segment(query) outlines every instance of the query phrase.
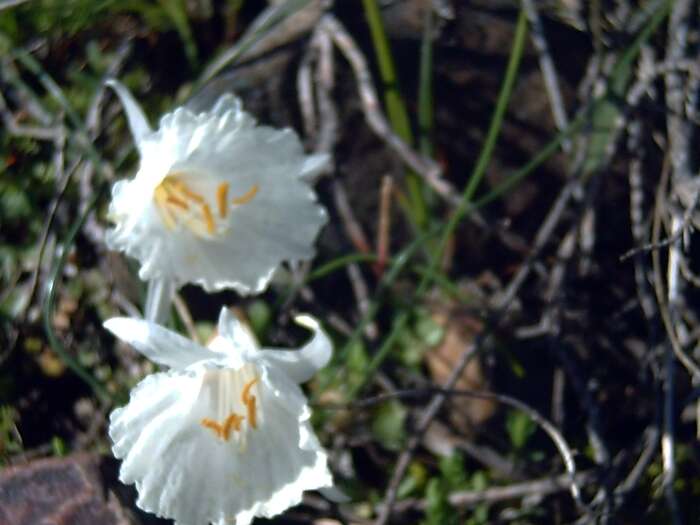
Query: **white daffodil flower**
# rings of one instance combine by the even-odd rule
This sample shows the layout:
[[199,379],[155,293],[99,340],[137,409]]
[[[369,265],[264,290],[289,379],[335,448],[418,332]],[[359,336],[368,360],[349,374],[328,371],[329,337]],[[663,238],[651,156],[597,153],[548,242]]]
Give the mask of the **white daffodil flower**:
[[121,482],[135,484],[139,495],[137,505],[144,510],[172,519],[179,525],[225,524],[248,525],[255,516],[271,517],[300,502],[304,491],[332,486],[326,454],[321,447],[309,422],[310,412],[306,399],[298,384],[307,380],[331,358],[331,343],[316,321],[308,316],[298,316],[295,322],[314,331],[312,339],[299,350],[259,349],[252,334],[225,308],[219,317],[218,334],[206,348],[151,322],[127,318],[112,318],[104,326],[150,359],[170,369],[146,377],[133,390],[128,404],[111,412],[109,429],[114,455],[123,461],[120,472]]
[[139,274],[142,279],[171,281],[178,286],[187,282],[198,283],[209,292],[232,288],[243,294],[262,292],[280,262],[310,259],[314,255],[313,242],[326,219],[326,212],[317,202],[309,181],[328,165],[328,155],[305,155],[297,135],[290,129],[280,130],[257,124],[254,118],[242,110],[240,99],[228,94],[221,96],[210,111],[196,114],[182,106],[162,117],[159,128],[152,130],[141,108],[124,86],[113,80],[107,83],[115,90],[123,105],[132,134],[140,155],[140,166],[134,178],[114,184],[108,217],[116,225],[107,235],[107,246],[138,259],[141,265]]

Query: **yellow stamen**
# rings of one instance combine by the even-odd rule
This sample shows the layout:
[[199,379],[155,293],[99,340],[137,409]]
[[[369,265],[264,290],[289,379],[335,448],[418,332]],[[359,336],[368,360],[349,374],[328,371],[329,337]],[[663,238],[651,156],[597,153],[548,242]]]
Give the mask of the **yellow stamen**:
[[172,195],[169,195],[166,199],[166,203],[172,204],[184,210],[189,210],[189,205],[184,201]]
[[246,406],[247,410],[247,415],[249,422],[250,426],[255,429],[257,428],[256,397],[250,395],[250,391],[253,386],[258,382],[258,378],[254,378],[254,379],[247,383],[244,387],[242,391],[242,403]]
[[236,431],[240,431],[242,422],[245,418],[243,416],[233,413],[231,413],[228,417],[224,423],[223,428],[223,432],[224,440],[228,441],[232,429]]
[[205,198],[200,194],[191,190],[183,181],[177,180],[172,182],[173,187],[178,191],[191,200],[197,203],[202,204],[206,202]]
[[243,195],[232,200],[232,204],[236,205],[240,205],[245,204],[251,201],[255,197],[257,193],[259,188],[257,184],[256,184],[251,187],[251,189]]
[[250,402],[246,406],[247,410],[247,414],[250,426],[254,429],[258,428],[257,427],[257,423],[256,402],[256,397],[251,397]]
[[208,204],[202,204],[202,209],[203,215],[208,233],[212,235],[215,231],[215,224],[211,209]]
[[204,418],[199,422],[203,427],[208,428],[213,431],[216,436],[226,441],[230,440],[231,430],[240,431],[242,422],[245,418],[242,416],[235,413],[231,413],[224,422],[222,425],[214,420],[208,418]]
[[223,431],[221,425],[215,421],[208,418],[204,418],[199,422],[203,427],[211,429],[217,437],[222,437]]
[[158,206],[157,207],[159,213],[166,227],[171,230],[174,230],[176,226],[176,222],[167,207],[168,193],[162,186],[158,186],[155,190],[154,194],[154,198]]
[[251,398],[250,393],[251,388],[258,382],[258,378],[254,378],[245,385],[242,391],[242,401],[245,405],[249,403]]
[[227,196],[229,187],[229,183],[221,183],[217,188],[217,196],[218,208],[219,214],[221,218],[225,218],[228,210]]

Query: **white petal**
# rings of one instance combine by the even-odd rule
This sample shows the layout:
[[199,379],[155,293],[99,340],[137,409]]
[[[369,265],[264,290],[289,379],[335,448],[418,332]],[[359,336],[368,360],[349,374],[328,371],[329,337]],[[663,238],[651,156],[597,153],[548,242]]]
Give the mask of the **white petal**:
[[[154,436],[148,435],[151,430],[166,440],[172,438],[173,418],[184,417],[195,400],[198,393],[199,382],[196,376],[189,374],[168,372],[149,375],[132,390],[128,404],[113,411],[110,416],[109,434],[113,444],[113,454],[119,459],[129,458],[129,463],[123,464],[120,473],[120,479],[125,483],[133,483],[142,477],[154,458],[150,457],[151,452],[147,444]],[[164,421],[168,421],[168,425],[161,425]]]
[[272,370],[253,369],[260,382],[256,391],[260,418],[256,428],[246,424],[224,439],[205,425],[204,421],[218,420],[232,408],[220,405],[230,401],[240,385],[232,385],[230,378],[239,372],[210,370],[199,373],[181,373],[159,374],[147,378],[136,387],[127,406],[114,412],[110,420],[110,435],[114,442],[114,454],[124,460],[120,474],[124,482],[135,482],[139,495],[137,503],[144,510],[188,524],[225,523],[235,521],[236,525],[246,525],[256,516],[271,517],[300,502],[303,491],[330,486],[332,481],[327,465],[326,455],[320,447],[309,424],[309,411],[300,389],[285,376]]
[[[297,137],[288,130],[281,131],[262,127],[231,135],[229,144],[226,134],[201,144],[177,170],[214,174],[214,181],[229,181],[233,195],[241,195],[254,186],[259,189],[251,201],[232,210],[230,214],[230,226],[224,235],[213,239],[202,239],[185,232],[170,241],[170,248],[158,251],[160,263],[153,266],[160,269],[159,274],[169,267],[180,282],[196,282],[209,292],[232,288],[242,294],[258,293],[265,289],[275,270],[282,261],[306,260],[314,256],[313,243],[321,227],[326,221],[326,211],[315,202],[314,192],[299,178],[310,169],[317,169],[319,160],[308,165]],[[229,146],[221,151],[216,151],[223,144]],[[150,279],[157,275],[146,275]]]
[[278,367],[286,373],[294,382],[299,383],[309,380],[317,370],[327,365],[331,357],[332,351],[332,343],[319,324],[314,318],[306,315],[300,315],[295,318],[296,322],[314,332],[312,339],[299,350],[267,349],[260,351],[262,358],[272,366]]
[[300,175],[302,179],[310,183],[314,182],[323,172],[329,169],[330,159],[329,155],[324,153],[325,154],[317,154],[309,156],[306,159]]
[[239,98],[230,93],[225,93],[219,97],[211,109],[210,113],[221,116],[229,113],[236,118],[243,118],[248,115],[243,113],[242,104]]
[[111,318],[104,323],[104,327],[120,339],[129,344],[152,361],[165,366],[181,370],[199,361],[206,360],[216,360],[220,358],[218,354],[187,339],[174,332],[148,321],[130,318]]
[[[284,261],[306,260],[314,256],[313,242],[326,219],[326,212],[317,202],[313,191],[304,179],[313,177],[326,167],[328,158],[324,155],[306,156],[298,137],[290,130],[280,130],[256,125],[255,120],[242,110],[239,99],[229,95],[220,98],[210,112],[196,114],[184,108],[179,108],[163,117],[158,130],[147,137],[141,145],[141,166],[135,178],[114,188],[109,215],[116,227],[108,234],[108,245],[138,259],[141,264],[139,275],[144,280],[169,278],[179,284],[194,281],[210,291],[232,288],[243,294],[260,292],[267,286],[274,271]],[[227,212],[216,215],[216,230],[203,235],[185,223],[169,229],[153,200],[154,189],[169,175],[174,175],[189,187],[206,196],[211,210],[215,210],[214,197],[221,185],[227,185],[231,206]],[[236,203],[235,199],[248,194],[253,188],[254,194],[247,202]]]
[[245,351],[258,348],[258,343],[254,335],[247,326],[240,321],[229,308],[223,307],[219,316],[217,329],[220,336],[226,340],[236,351]]
[[152,132],[146,116],[140,106],[126,87],[115,79],[110,79],[105,82],[107,86],[112,87],[118,96],[126,113],[128,123],[133,137],[136,144],[140,150],[140,145],[144,138]]

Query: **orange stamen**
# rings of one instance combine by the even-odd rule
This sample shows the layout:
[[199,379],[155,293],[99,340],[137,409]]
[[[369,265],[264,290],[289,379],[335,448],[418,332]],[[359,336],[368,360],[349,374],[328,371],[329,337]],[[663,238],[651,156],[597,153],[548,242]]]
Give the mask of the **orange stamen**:
[[250,400],[250,401],[246,406],[247,410],[247,414],[250,426],[254,429],[258,428],[257,427],[257,422],[256,403],[256,399],[253,395]]
[[221,183],[217,188],[217,196],[218,208],[219,214],[221,218],[225,218],[228,210],[227,200],[227,196],[229,187],[229,183]]
[[243,416],[233,413],[231,413],[228,417],[224,423],[223,428],[223,434],[224,440],[228,441],[232,429],[236,431],[240,431],[242,422],[245,418]]
[[202,204],[202,211],[208,233],[212,235],[215,231],[215,224],[211,209],[208,204]]
[[258,378],[254,378],[245,385],[242,391],[242,401],[245,405],[249,403],[251,398],[250,393],[251,388],[258,382]]
[[254,379],[247,383],[242,391],[242,402],[246,405],[247,411],[247,415],[249,422],[250,426],[255,429],[257,428],[256,397],[250,395],[250,391],[253,386],[258,382],[258,378],[254,378]]
[[255,409],[255,400],[256,402],[255,396],[250,398],[250,403],[246,407],[248,410],[248,421],[250,422],[250,426],[254,428],[258,428],[258,414]]
[[251,189],[243,195],[232,200],[232,204],[236,205],[240,205],[245,204],[251,201],[255,197],[257,193],[259,188],[257,184],[256,184],[251,187]]
[[217,437],[227,441],[230,439],[232,430],[240,431],[242,422],[245,418],[242,416],[235,413],[231,413],[224,422],[222,425],[214,420],[207,418],[203,418],[200,423],[203,427],[211,429]]
[[222,437],[223,431],[221,425],[215,421],[208,418],[203,418],[200,423],[203,427],[211,429],[215,433],[217,437]]

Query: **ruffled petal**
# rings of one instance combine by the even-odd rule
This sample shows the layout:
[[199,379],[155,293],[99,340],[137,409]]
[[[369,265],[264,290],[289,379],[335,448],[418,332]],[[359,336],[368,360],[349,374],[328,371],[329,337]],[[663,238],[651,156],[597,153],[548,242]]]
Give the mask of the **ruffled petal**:
[[[160,261],[152,266],[156,273],[143,272],[142,277],[152,279],[166,272],[173,273],[179,282],[195,282],[209,292],[232,288],[242,294],[260,293],[267,285],[280,262],[306,260],[314,256],[313,243],[321,227],[327,220],[325,210],[316,203],[313,191],[301,180],[301,176],[318,170],[326,157],[317,158],[309,167],[297,137],[290,130],[280,131],[262,127],[214,137],[208,144],[200,143],[184,162],[171,168],[185,173],[207,173],[213,186],[223,182],[229,183],[232,196],[241,196],[256,187],[256,194],[249,202],[233,208],[227,218],[228,224],[222,235],[211,238],[201,238],[186,230],[180,231],[168,237],[169,248],[151,252]],[[203,184],[193,175],[182,179],[194,187]]]
[[319,324],[314,318],[306,315],[300,315],[295,318],[296,323],[314,331],[312,339],[299,350],[266,349],[259,352],[262,359],[271,365],[279,368],[296,383],[301,383],[307,381],[321,368],[327,365],[332,355],[332,343]]
[[[139,495],[137,503],[141,508],[180,523],[228,523],[234,520],[237,525],[248,525],[255,516],[271,517],[300,502],[303,491],[332,485],[326,456],[315,437],[309,423],[309,411],[300,388],[284,375],[272,369],[250,368],[244,370],[192,369],[187,373],[156,374],[147,378],[135,388],[128,405],[114,412],[110,420],[110,435],[114,442],[114,455],[124,460],[119,478],[128,483],[135,482]],[[246,415],[241,403],[254,389],[258,419],[253,425],[243,417],[233,425],[225,424],[224,416],[232,410]]]
[[110,331],[116,336],[133,347],[149,359],[161,365],[178,370],[182,370],[199,361],[220,359],[220,355],[152,322],[132,318],[118,317],[109,319],[104,323],[104,327]]
[[141,149],[141,144],[145,137],[153,132],[142,109],[130,92],[126,87],[115,79],[109,79],[104,83],[115,91],[119,98],[125,111],[130,129],[136,145]]
[[[241,109],[240,101],[229,94],[219,99],[210,112],[195,114],[182,107],[162,117],[159,129],[143,140],[140,170],[133,180],[114,190],[110,216],[116,226],[107,239],[111,247],[125,252],[141,261],[140,277],[145,280],[169,278],[180,284],[194,281],[210,291],[232,288],[242,294],[259,293],[267,286],[276,268],[284,261],[306,260],[314,256],[313,242],[326,219],[326,212],[316,201],[315,194],[306,181],[318,175],[329,164],[327,155],[305,156],[301,143],[293,131],[257,126],[255,120]],[[185,188],[179,196],[163,197],[160,207],[154,203],[154,192],[172,178],[171,188]],[[171,210],[163,212],[163,201]]]

